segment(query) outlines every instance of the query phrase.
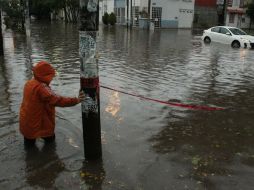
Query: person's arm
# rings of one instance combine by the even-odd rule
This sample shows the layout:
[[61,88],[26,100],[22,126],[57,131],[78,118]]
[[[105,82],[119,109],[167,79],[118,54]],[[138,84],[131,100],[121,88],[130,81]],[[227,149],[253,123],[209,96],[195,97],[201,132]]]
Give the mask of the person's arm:
[[39,88],[38,92],[40,97],[42,101],[46,102],[51,105],[54,106],[62,107],[66,107],[73,106],[81,102],[82,99],[81,98],[71,97],[65,97],[57,95],[54,91],[50,89],[50,87],[45,84],[42,84]]

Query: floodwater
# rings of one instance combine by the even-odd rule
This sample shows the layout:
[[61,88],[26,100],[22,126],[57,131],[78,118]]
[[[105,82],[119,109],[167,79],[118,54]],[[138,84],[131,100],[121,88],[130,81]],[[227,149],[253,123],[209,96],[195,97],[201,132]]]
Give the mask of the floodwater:
[[189,30],[160,30],[152,32],[141,30],[128,30],[123,27],[101,27],[98,35],[99,67],[100,83],[104,86],[154,99],[184,104],[223,108],[223,110],[190,109],[146,100],[103,88],[100,89],[102,143],[103,153],[102,161],[88,162],[84,160],[80,104],[74,107],[57,109],[56,143],[49,147],[45,147],[42,140],[37,140],[37,148],[28,152],[24,150],[22,137],[18,130],[18,114],[24,82],[31,77],[31,64],[43,59],[50,61],[57,70],[58,74],[51,87],[60,94],[67,96],[77,96],[79,88],[78,28],[74,25],[66,25],[62,23],[31,23],[31,41],[27,40],[24,35],[7,30],[4,31],[5,57],[0,59],[0,94],[0,189],[75,189],[104,190],[135,190],[232,189],[253,189],[254,183],[254,130],[253,126],[254,120],[254,55],[252,50],[244,49],[236,50],[224,45],[216,44],[204,45],[198,36],[193,36]]

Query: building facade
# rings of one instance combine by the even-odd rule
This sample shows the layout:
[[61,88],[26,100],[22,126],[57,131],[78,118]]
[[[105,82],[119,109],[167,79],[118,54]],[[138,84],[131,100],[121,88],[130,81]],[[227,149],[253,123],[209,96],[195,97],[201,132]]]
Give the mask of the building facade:
[[217,0],[196,0],[195,3],[195,11],[193,23],[193,27],[200,28],[198,27],[205,28],[209,28],[207,27],[218,25],[218,16],[219,14],[217,4]]
[[117,20],[117,24],[124,25],[126,24],[126,1],[124,0],[115,0],[114,12],[116,16]]
[[150,14],[151,19],[154,23],[155,28],[192,28],[192,25],[194,13],[194,1],[196,0],[151,0],[151,11],[150,9],[151,16]]
[[[150,19],[154,24],[154,28],[191,28],[192,26],[194,11],[194,0],[149,0],[151,1],[145,0],[129,0],[132,4],[132,9],[129,8],[129,15],[131,15],[129,19],[131,24],[135,27],[139,27],[143,28],[143,25],[141,21],[148,20]],[[148,8],[150,7],[150,10],[149,12]],[[150,1],[150,5],[149,7],[149,3]],[[127,10],[126,13],[127,15]]]
[[[196,0],[195,3],[195,11],[193,25],[195,27],[207,28],[218,25],[224,25],[242,28],[249,28],[250,22],[250,21],[249,17],[245,14],[246,12],[246,5],[252,1],[250,0],[227,0],[224,2],[225,0]],[[223,12],[224,3],[225,3],[225,7]],[[222,18],[221,20],[219,19]]]
[[243,0],[228,0],[227,2],[226,19],[225,24],[228,26],[230,26],[242,28],[248,28],[249,26],[250,20],[245,13],[246,11],[244,8],[245,3],[247,3],[247,1]]
[[130,23],[128,24],[134,27],[139,27],[142,19],[147,19],[149,18],[148,11],[148,0],[126,0],[125,13],[126,23]]
[[[133,27],[138,27],[142,28],[145,23],[149,23],[149,20],[154,23],[155,28],[192,28],[193,19],[194,15],[194,6],[195,0],[101,0],[100,3],[100,22],[105,12],[109,13],[114,12],[117,18],[117,24],[125,25],[129,25]],[[148,10],[150,6],[150,11]]]

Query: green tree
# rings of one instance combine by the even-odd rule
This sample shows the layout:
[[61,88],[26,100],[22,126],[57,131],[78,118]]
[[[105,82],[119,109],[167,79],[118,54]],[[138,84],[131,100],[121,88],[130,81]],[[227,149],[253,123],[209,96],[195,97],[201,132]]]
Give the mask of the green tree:
[[60,10],[63,9],[65,14],[65,21],[68,22],[77,22],[79,14],[79,0],[30,0],[31,8],[31,14],[35,15],[38,19],[41,19],[50,18],[50,13],[55,13]]
[[37,19],[48,18],[49,18],[49,14],[50,10],[48,6],[47,7],[43,0],[31,0],[30,3],[30,14],[35,15]]
[[2,9],[7,15],[7,17],[5,17],[5,22],[6,26],[11,28],[14,29],[22,29],[23,17],[23,7],[20,0],[0,0],[0,6]]
[[[38,19],[50,19],[50,14],[53,13],[58,13],[56,12],[62,9],[63,9],[65,13],[65,18],[66,22],[76,22],[78,21],[79,11],[79,0],[29,0],[29,9],[30,15],[34,15]],[[23,6],[26,0],[0,0],[0,6],[2,10],[6,12],[9,18],[8,24],[9,23],[15,23],[19,24],[23,20],[24,23],[24,13]]]
[[78,21],[79,13],[79,0],[63,0],[64,2],[64,6],[63,6],[65,14],[65,21],[68,22],[72,22],[76,23]]
[[108,25],[109,24],[108,20],[109,22],[109,15],[106,11],[106,13],[104,13],[103,17],[102,15],[102,20],[105,25]]
[[250,21],[249,29],[251,29],[251,25],[254,20],[254,3],[251,3],[247,5],[247,8],[246,13],[248,17],[249,15]]
[[114,24],[115,26],[116,21],[116,17],[114,13],[113,12],[109,15],[108,20],[109,24],[113,26]]
[[34,15],[38,18],[36,19],[49,19],[50,17],[50,13],[54,11],[54,10],[58,8],[58,0],[30,0],[30,14]]

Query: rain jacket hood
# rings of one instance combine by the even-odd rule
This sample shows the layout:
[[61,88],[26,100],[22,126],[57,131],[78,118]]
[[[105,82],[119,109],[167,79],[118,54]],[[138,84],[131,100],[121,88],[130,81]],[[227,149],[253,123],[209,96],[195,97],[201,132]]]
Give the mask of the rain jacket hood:
[[34,78],[39,81],[48,84],[51,82],[55,75],[55,70],[50,64],[45,61],[41,61],[33,67]]

